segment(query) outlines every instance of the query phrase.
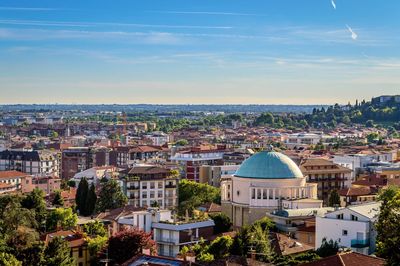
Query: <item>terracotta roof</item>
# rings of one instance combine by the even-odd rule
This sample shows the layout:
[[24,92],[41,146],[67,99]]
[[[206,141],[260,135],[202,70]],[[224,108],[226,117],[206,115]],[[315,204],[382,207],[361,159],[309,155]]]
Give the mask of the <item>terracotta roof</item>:
[[11,184],[4,183],[0,182],[0,189],[7,188],[12,188],[17,187],[15,185]]
[[65,230],[67,231],[62,230],[56,232],[47,234],[45,239],[45,243],[48,244],[53,238],[58,236],[69,242],[69,244],[70,248],[82,246],[82,245],[86,244],[86,242],[82,235],[81,235],[74,231],[70,230]]
[[130,214],[133,212],[138,211],[142,211],[147,209],[143,208],[136,207],[132,205],[128,205],[126,206],[109,211],[101,213],[98,214],[96,218],[106,220],[117,220],[120,216]]
[[271,233],[271,244],[272,246],[279,255],[287,255],[305,252],[314,249],[314,247],[305,243],[300,242],[283,234],[277,233]]
[[348,252],[350,253],[335,254],[337,255],[327,257],[310,263],[301,264],[301,266],[357,266],[361,265],[366,266],[381,266],[385,265],[385,260],[377,257],[370,256],[355,252]]
[[0,171],[0,179],[3,178],[5,179],[12,178],[22,177],[29,176],[28,174],[21,172],[13,170],[9,171]]
[[155,166],[135,166],[137,167],[133,167],[129,172],[129,174],[164,174],[169,173],[169,170],[167,169]]
[[374,191],[369,187],[351,187],[349,188],[343,189],[338,191],[339,195],[342,196],[362,196],[367,195],[376,194],[376,191]]

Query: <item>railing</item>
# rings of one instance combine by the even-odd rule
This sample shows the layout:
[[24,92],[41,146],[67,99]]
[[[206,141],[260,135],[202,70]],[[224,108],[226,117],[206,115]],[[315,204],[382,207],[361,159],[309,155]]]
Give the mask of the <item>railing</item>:
[[127,187],[128,190],[137,190],[141,189],[137,186],[130,186],[132,187]]
[[170,238],[162,238],[160,237],[156,239],[156,242],[165,243],[177,244],[179,243],[178,239]]
[[176,185],[165,185],[165,188],[176,188]]
[[360,248],[364,247],[368,247],[370,245],[370,241],[369,239],[357,240],[359,239],[354,239],[352,240],[351,241],[351,247]]

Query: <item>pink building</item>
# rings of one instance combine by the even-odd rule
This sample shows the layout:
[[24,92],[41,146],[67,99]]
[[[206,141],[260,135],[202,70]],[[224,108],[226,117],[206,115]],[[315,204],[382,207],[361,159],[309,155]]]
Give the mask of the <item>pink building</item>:
[[44,192],[47,195],[54,193],[56,190],[60,190],[61,186],[61,179],[53,176],[38,176],[34,177],[28,176],[22,184],[22,192],[24,193],[28,193],[32,191],[33,189],[38,188]]

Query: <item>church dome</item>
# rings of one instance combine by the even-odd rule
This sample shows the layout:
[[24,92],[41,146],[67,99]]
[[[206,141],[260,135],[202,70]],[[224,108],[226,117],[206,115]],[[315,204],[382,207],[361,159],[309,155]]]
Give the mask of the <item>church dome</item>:
[[233,176],[244,178],[267,179],[281,179],[300,178],[304,177],[301,171],[294,161],[287,156],[281,153],[272,151],[264,151],[256,154],[245,160],[240,167]]

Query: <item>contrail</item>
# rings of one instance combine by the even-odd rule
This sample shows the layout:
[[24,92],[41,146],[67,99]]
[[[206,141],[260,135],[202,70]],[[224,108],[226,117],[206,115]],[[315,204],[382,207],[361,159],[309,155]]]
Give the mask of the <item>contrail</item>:
[[336,10],[336,2],[335,4],[334,0],[331,0],[331,3],[334,9]]
[[358,36],[352,29],[353,28],[349,27],[346,23],[347,30],[348,29],[351,34],[351,38],[354,40],[356,40]]

